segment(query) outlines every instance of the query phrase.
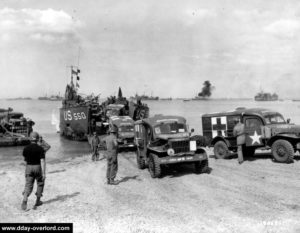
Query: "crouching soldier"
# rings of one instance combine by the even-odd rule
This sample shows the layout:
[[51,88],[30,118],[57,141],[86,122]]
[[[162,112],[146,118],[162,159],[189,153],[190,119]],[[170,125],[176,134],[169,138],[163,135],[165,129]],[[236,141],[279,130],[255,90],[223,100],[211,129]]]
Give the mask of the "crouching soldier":
[[23,210],[27,210],[27,202],[30,195],[33,190],[35,179],[37,183],[36,200],[35,206],[39,206],[42,205],[41,199],[43,192],[44,187],[44,183],[46,176],[45,150],[39,144],[38,146],[39,134],[36,132],[32,132],[30,136],[32,140],[30,145],[26,146],[23,151],[24,161],[25,159],[26,165],[25,176],[26,180],[25,187],[23,194],[23,199],[21,207]]

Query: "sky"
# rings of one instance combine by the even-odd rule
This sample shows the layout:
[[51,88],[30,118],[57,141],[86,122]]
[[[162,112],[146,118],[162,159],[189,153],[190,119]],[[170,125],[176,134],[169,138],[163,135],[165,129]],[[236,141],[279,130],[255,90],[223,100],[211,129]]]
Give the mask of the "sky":
[[209,80],[215,88],[211,98],[253,98],[255,94],[261,90],[278,94],[280,98],[300,98],[299,86],[300,65],[300,2],[296,0],[272,0],[267,1],[253,0],[187,0],[183,1],[179,0],[119,0],[115,1],[103,0],[0,0],[0,67],[1,73],[0,98],[29,97],[35,98],[46,95],[63,94],[71,76],[70,65],[80,66],[79,93],[90,94],[101,94],[102,98],[117,94],[119,86],[128,98],[136,93],[165,97],[194,97],[201,91],[204,81]]

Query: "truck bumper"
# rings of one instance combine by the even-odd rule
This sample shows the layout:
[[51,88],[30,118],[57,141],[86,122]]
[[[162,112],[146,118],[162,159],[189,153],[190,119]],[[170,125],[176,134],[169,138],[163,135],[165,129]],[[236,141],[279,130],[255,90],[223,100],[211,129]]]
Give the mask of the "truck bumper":
[[128,143],[126,144],[120,144],[117,146],[121,149],[130,148],[131,149],[132,147],[132,149],[136,148],[136,145],[133,143]]
[[171,156],[163,157],[159,158],[160,162],[160,164],[168,164],[183,163],[187,163],[200,161],[207,160],[207,154],[205,153],[200,153],[202,154],[187,155],[175,156]]

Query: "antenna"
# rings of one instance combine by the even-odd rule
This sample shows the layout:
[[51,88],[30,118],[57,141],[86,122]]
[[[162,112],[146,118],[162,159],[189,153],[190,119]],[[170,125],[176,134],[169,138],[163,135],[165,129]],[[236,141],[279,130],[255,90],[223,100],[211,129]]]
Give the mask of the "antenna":
[[78,56],[77,67],[79,67],[80,53],[80,45],[78,48]]

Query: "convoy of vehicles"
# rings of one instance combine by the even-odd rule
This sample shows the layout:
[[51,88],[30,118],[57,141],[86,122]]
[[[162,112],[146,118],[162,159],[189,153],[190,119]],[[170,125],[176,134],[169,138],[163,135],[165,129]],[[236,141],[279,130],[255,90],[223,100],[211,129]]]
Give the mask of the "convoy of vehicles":
[[163,165],[182,163],[194,163],[196,173],[208,172],[208,158],[206,152],[202,147],[198,147],[196,141],[191,138],[185,118],[178,116],[171,116],[155,115],[154,117],[146,118],[135,122],[135,140],[137,147],[136,155],[138,168],[143,169],[148,166],[151,177],[156,178],[161,176],[161,170]]
[[[86,140],[95,132],[102,136],[108,132],[109,127],[115,127],[117,131],[117,138],[120,149],[135,149],[138,169],[148,168],[152,178],[160,177],[163,167],[172,164],[187,163],[194,164],[196,173],[208,172],[208,157],[204,147],[213,146],[216,159],[226,158],[237,150],[236,139],[233,134],[233,130],[236,120],[241,121],[245,127],[245,144],[242,149],[245,156],[254,156],[256,148],[271,149],[272,155],[275,161],[287,163],[293,162],[295,152],[300,151],[300,126],[291,124],[289,118],[287,122],[280,113],[262,108],[238,108],[232,111],[214,113],[202,115],[202,124],[203,136],[197,135],[192,136],[193,128],[190,133],[185,117],[157,115],[149,118],[149,109],[146,104],[142,104],[140,99],[135,103],[124,98],[120,87],[118,97],[112,96],[100,104],[98,96],[92,96],[83,97],[78,94],[71,75],[71,83],[67,85],[65,94],[60,111],[60,134],[74,140]],[[29,135],[32,130],[33,121],[24,118],[23,113],[14,112],[10,109],[0,109],[0,146],[23,145],[30,143]]]
[[243,124],[244,122],[246,140],[244,148],[244,155],[249,156],[253,156],[257,148],[267,149],[271,149],[272,155],[275,161],[288,163],[292,162],[295,152],[300,150],[300,126],[289,123],[290,119],[286,121],[280,113],[266,109],[260,108],[254,108],[250,109],[242,108],[237,108],[236,110],[232,111],[209,114],[204,114],[202,117],[202,122],[203,134],[208,140],[210,145],[214,147],[214,153],[217,158],[225,158],[229,156],[231,151],[236,151],[237,146],[236,143],[236,139],[233,135],[233,131],[235,119],[240,119]]
[[[66,86],[65,97],[62,102],[62,106],[60,109],[60,124],[59,126],[61,135],[73,140],[86,140],[91,136],[93,132],[97,132],[98,135],[106,134],[109,127],[109,118],[112,116],[129,116],[135,120],[140,119],[149,115],[149,109],[147,105],[140,102],[142,101],[137,101],[137,103],[133,103],[122,96],[121,88],[120,87],[118,97],[113,96],[108,98],[105,102],[100,103],[99,96],[94,96],[92,95],[84,97],[78,93],[77,87],[79,83],[74,84],[73,79],[74,69],[71,72],[71,82]],[[78,71],[74,73],[78,74]]]

